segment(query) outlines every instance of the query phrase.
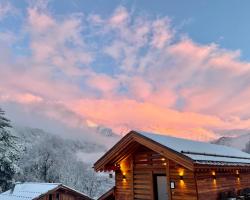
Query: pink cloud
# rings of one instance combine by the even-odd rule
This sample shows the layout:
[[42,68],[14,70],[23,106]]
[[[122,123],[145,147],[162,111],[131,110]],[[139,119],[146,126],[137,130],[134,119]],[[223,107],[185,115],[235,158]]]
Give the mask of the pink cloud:
[[136,99],[136,98],[140,100],[147,100],[148,97],[152,94],[153,90],[152,85],[145,80],[141,77],[134,77],[127,80],[126,85],[128,85],[128,88],[131,94],[131,98],[132,97]]
[[157,48],[161,48],[168,42],[169,42],[173,35],[170,28],[166,25],[169,25],[170,23],[168,19],[159,19],[154,22],[153,23],[153,32],[152,45]]
[[[133,100],[124,99],[122,100],[101,100],[89,99],[87,100],[82,100],[75,102],[70,106],[74,109],[74,111],[81,115],[81,114],[92,121],[114,128],[117,132],[121,132],[127,124],[127,126],[132,129],[140,129],[149,131],[164,132],[169,134],[173,134],[178,133],[178,136],[185,137],[189,137],[196,138],[196,134],[199,127],[213,127],[222,126],[226,124],[220,119],[216,117],[194,113],[182,112],[160,107],[153,104],[147,103],[140,103]],[[206,139],[216,136],[210,132]],[[205,133],[205,129],[201,132]],[[106,118],[103,116],[109,116]]]
[[1,101],[4,102],[17,102],[21,104],[28,104],[39,103],[43,101],[43,99],[41,97],[37,96],[34,95],[29,93],[19,94],[9,94],[5,93],[5,94],[0,96]]
[[52,27],[55,26],[55,22],[52,17],[42,12],[39,12],[37,8],[29,8],[28,11],[28,19],[31,27],[35,27],[32,31],[39,32],[49,31],[50,28],[54,28]]
[[[41,11],[36,8],[29,8],[28,11],[28,25],[26,29],[31,35],[31,41],[30,45],[32,52],[34,56],[33,58],[36,64],[44,65],[48,65],[48,62],[63,71],[72,75],[80,74],[81,72],[76,68],[77,64],[87,65],[92,62],[92,54],[85,48],[85,44],[83,39],[81,36],[82,27],[80,15],[76,16],[71,16],[62,20],[57,20],[47,13]],[[72,44],[71,48],[68,44]]]
[[119,82],[113,78],[104,74],[94,74],[93,76],[89,77],[89,79],[87,81],[88,85],[94,89],[96,89],[104,93],[104,94],[107,93],[111,92],[118,88]]
[[110,19],[110,23],[113,25],[117,25],[122,23],[126,21],[128,19],[129,15],[127,11],[124,7],[120,7],[116,9],[113,15]]
[[[81,14],[58,17],[51,15],[48,10],[44,11],[34,8],[28,9],[28,19],[24,25],[26,33],[30,36],[30,49],[33,55],[22,58],[18,58],[12,55],[10,45],[0,44],[0,51],[6,53],[0,55],[1,62],[0,67],[1,72],[0,87],[1,94],[0,102],[14,102],[31,108],[35,107],[45,111],[41,114],[72,126],[77,126],[81,127],[89,123],[105,125],[119,132],[130,129],[142,129],[148,131],[163,132],[177,136],[205,140],[216,137],[215,129],[232,129],[239,128],[247,129],[250,125],[250,117],[248,112],[250,108],[249,99],[249,63],[240,61],[240,52],[223,49],[215,44],[201,45],[186,37],[179,40],[176,37],[176,32],[167,17],[157,18],[141,15],[135,16],[123,7],[119,7],[106,18],[97,14],[85,17]],[[12,34],[4,34],[7,44],[16,42]],[[102,63],[107,59],[111,62]],[[99,57],[106,59],[98,61]],[[104,43],[95,43],[100,40]]]

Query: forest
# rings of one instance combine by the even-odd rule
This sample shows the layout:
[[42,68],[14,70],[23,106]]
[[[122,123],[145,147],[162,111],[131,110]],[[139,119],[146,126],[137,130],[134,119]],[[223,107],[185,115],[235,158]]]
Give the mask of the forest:
[[76,155],[79,149],[86,151],[84,152],[99,151],[102,147],[82,142],[82,143],[60,137],[57,135],[50,134],[34,129],[31,130],[25,129],[16,134],[10,120],[5,117],[5,112],[0,108],[0,191],[6,191],[16,182],[50,182],[61,183],[84,193],[93,198],[98,197],[114,185],[114,180],[107,175],[109,174],[98,174],[94,172],[91,164],[85,162]]

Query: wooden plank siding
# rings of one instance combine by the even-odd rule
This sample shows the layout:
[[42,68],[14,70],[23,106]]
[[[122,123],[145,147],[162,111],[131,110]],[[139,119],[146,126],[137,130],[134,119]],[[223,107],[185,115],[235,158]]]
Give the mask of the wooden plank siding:
[[[84,198],[70,194],[62,193],[60,193],[60,199],[58,200],[86,200],[86,198]],[[38,199],[40,200],[49,200],[49,194],[44,196],[40,198]],[[56,195],[56,193],[53,193],[52,196],[52,200],[57,200]]]
[[[133,180],[133,172],[132,163],[131,165],[132,160],[131,157],[125,158],[127,159],[122,160],[120,166],[121,166],[121,170],[117,170],[115,174],[116,189],[115,192],[116,199],[120,200],[124,200],[133,199],[133,194],[132,189],[133,183],[132,178]],[[126,179],[123,179],[123,174],[125,175]]]
[[[165,146],[145,136],[134,131],[131,131],[94,164],[94,169],[97,171],[110,171],[114,170],[116,175],[115,182],[116,182],[115,195],[115,199],[120,200],[155,200],[154,181],[154,175],[166,175],[167,183],[167,189],[169,196],[168,200],[218,200],[219,194],[224,191],[238,190],[250,187],[250,167],[249,162],[241,163],[227,163],[223,161],[214,162],[209,159],[214,157],[205,158],[207,162],[202,162],[187,156],[184,152],[168,148],[167,142]],[[212,173],[213,169],[216,173],[216,180],[213,179]],[[170,185],[171,181],[175,184],[175,188],[170,189]],[[237,178],[236,170],[240,171],[240,179]],[[181,180],[181,175],[183,176],[183,180]],[[209,155],[210,156],[217,156],[215,155]]]
[[[175,189],[171,189],[172,196],[172,200],[197,200],[197,195],[196,184],[194,176],[194,172],[185,168],[178,164],[172,161],[170,161],[170,165],[169,169],[170,173],[170,181],[174,181],[175,185]],[[183,180],[180,180],[180,174],[184,175],[183,176]]]
[[76,192],[75,192],[72,190],[62,189],[60,188],[54,191],[51,191],[46,194],[41,196],[40,198],[35,198],[38,200],[50,200],[49,197],[51,194],[52,196],[52,200],[57,200],[56,195],[59,194],[59,200],[90,200],[92,199],[86,196],[81,195]]
[[134,183],[133,187],[134,195],[134,199],[138,200],[149,199],[154,199],[153,174],[166,174],[166,166],[164,163],[168,162],[166,160],[162,160],[163,158],[160,154],[156,153],[153,151],[141,146],[134,154],[133,157],[134,167],[133,171],[134,177]]
[[[191,200],[197,200],[196,186],[193,172],[172,161],[170,161],[162,156],[162,155],[142,146],[140,146],[134,153],[127,158],[121,162],[121,170],[116,170],[116,199],[121,200],[129,200],[133,199],[138,200],[154,200],[154,191],[153,178],[154,174],[161,174],[167,176],[167,190],[170,191],[169,198],[171,200],[182,200],[186,199]],[[175,183],[175,189],[170,190],[170,185],[169,180],[174,181]],[[180,182],[180,169],[184,171],[184,180]],[[126,182],[122,177],[125,172]],[[169,174],[167,173],[169,169]]]
[[[211,169],[196,172],[196,176],[198,188],[198,196],[200,200],[204,199],[209,200],[215,200],[219,199],[219,193],[231,190],[238,190],[243,189],[250,186],[250,175],[248,171],[243,172],[239,171],[240,177],[240,178],[237,177],[236,170],[224,170],[216,171],[212,169],[214,168],[209,168]],[[213,171],[215,171],[215,175],[216,179],[213,179],[212,172]]]

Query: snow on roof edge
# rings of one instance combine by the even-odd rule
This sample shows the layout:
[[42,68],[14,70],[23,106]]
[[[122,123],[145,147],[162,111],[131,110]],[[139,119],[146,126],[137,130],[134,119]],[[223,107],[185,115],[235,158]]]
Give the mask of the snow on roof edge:
[[[91,198],[86,194],[84,193],[67,186],[62,184],[63,183],[49,183],[31,182],[25,182],[23,183],[17,182],[13,191],[12,193],[11,190],[6,191],[0,194],[0,198],[1,200],[1,196],[8,196],[9,198],[14,197],[22,199],[27,199],[29,200],[39,198],[51,191],[55,190],[61,187],[72,191],[77,193],[88,198]],[[31,187],[34,186],[40,186],[42,185],[46,186],[51,186],[47,188],[44,188],[39,191],[37,187],[33,188]],[[26,188],[28,187],[29,189]]]
[[[250,154],[246,153],[234,148],[226,146],[198,141],[187,139],[180,138],[164,135],[158,133],[154,133],[146,132],[138,130],[133,131],[160,144],[181,154],[195,161],[197,160],[197,155],[187,154],[183,153],[188,151],[199,154],[200,158],[202,156],[204,157],[200,160],[214,161],[219,162],[218,158],[222,157],[221,158],[222,162],[244,163],[250,163]],[[204,155],[206,154],[212,154],[210,155]],[[226,161],[223,161],[226,157]],[[219,154],[217,153],[220,152]]]

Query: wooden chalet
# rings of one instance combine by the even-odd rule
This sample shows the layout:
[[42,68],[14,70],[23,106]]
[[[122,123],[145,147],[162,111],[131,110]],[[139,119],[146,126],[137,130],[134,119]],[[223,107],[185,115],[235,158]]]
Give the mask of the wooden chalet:
[[0,194],[0,200],[92,200],[88,196],[82,193],[64,185],[59,183],[16,183],[13,187],[13,188],[7,191]]
[[129,200],[133,199],[142,200],[206,200],[213,200],[220,199],[219,194],[224,191],[231,190],[239,190],[250,186],[250,155],[239,150],[224,146],[188,140],[150,133],[135,131],[131,131],[93,165],[96,171],[115,171],[115,187],[98,199],[103,200],[111,199],[124,200]]

